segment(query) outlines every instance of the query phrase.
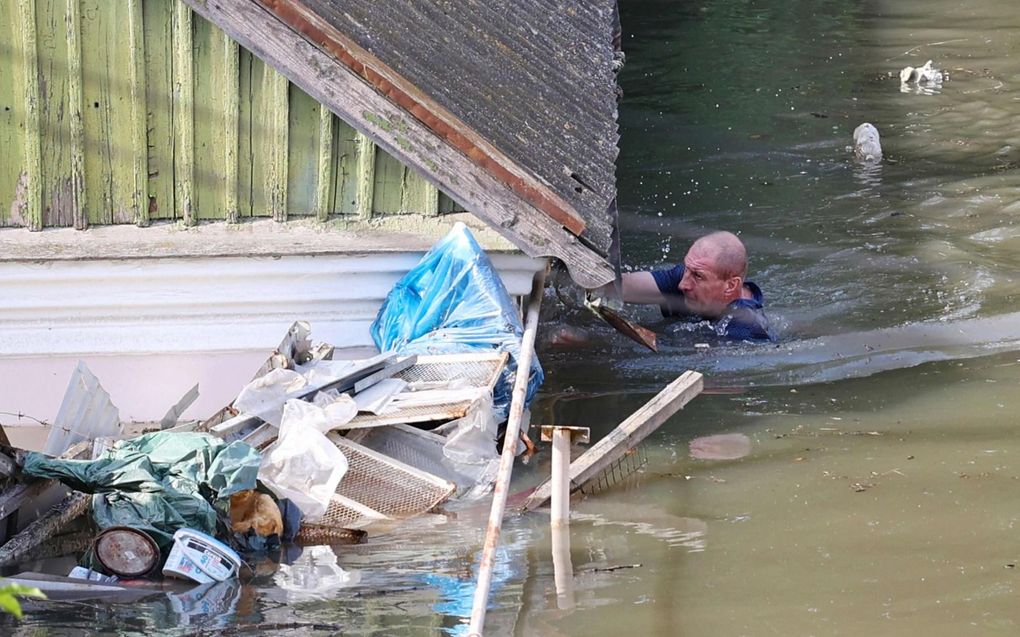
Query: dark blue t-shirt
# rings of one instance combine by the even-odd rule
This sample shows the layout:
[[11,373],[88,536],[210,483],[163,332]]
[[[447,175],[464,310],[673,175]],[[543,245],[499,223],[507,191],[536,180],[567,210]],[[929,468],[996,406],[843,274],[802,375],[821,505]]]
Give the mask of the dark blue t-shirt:
[[[725,314],[714,322],[717,332],[729,338],[740,340],[774,340],[775,338],[764,312],[764,303],[762,291],[758,285],[752,282],[743,282],[753,295],[751,299],[738,299],[730,303]],[[669,269],[652,271],[652,275],[660,292],[667,297],[683,297],[683,293],[678,288],[686,267],[682,263]],[[661,309],[664,317],[690,315],[663,305]]]

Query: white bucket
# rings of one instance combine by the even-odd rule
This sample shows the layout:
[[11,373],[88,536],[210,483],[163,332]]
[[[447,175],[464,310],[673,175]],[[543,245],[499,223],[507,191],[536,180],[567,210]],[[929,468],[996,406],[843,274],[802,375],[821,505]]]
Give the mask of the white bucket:
[[220,581],[235,577],[240,567],[240,558],[230,547],[212,537],[197,530],[184,528],[174,533],[174,544],[168,556],[162,572],[166,575],[182,577],[201,583]]

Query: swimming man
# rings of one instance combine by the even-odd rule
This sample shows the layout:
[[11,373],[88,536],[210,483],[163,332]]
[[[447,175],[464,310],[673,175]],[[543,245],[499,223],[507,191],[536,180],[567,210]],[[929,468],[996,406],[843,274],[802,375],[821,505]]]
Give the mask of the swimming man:
[[622,274],[621,289],[624,302],[639,304],[658,304],[664,317],[684,316],[701,318],[712,321],[718,334],[737,340],[775,340],[764,312],[764,302],[761,289],[755,283],[745,280],[747,267],[746,249],[740,239],[731,232],[717,231],[706,235],[695,241],[680,264],[668,269],[627,273]]

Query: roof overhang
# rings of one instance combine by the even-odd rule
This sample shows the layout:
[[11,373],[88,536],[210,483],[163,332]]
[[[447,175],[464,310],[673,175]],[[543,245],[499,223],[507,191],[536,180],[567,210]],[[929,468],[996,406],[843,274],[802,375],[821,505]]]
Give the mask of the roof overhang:
[[612,205],[597,211],[598,239],[586,235],[594,216],[591,211],[580,212],[547,182],[507,155],[452,112],[298,0],[185,0],[193,9],[214,24],[396,158],[410,166],[529,255],[556,257],[564,262],[576,282],[589,289],[612,281],[615,272],[609,261],[605,228],[614,224]]

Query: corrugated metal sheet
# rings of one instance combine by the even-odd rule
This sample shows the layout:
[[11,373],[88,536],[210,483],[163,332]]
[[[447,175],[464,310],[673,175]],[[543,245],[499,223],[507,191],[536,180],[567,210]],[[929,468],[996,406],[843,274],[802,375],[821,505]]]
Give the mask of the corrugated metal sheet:
[[476,0],[344,0],[303,0],[303,4],[439,103],[511,158],[546,183],[581,214],[587,224],[583,236],[604,254],[608,253],[612,219],[605,213],[615,195],[615,162],[617,154],[616,106],[612,38],[615,0],[514,0],[499,2]]
[[49,434],[43,451],[50,456],[59,456],[76,443],[103,437],[119,437],[121,433],[121,425],[118,409],[112,403],[109,395],[102,387],[96,377],[83,362],[79,362],[71,376],[67,390]]

